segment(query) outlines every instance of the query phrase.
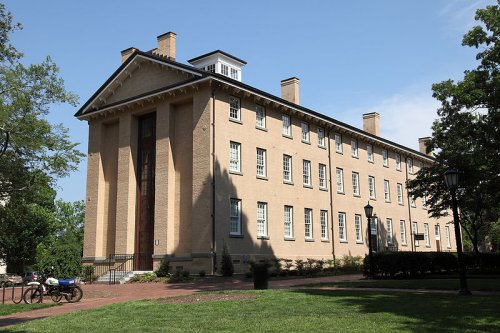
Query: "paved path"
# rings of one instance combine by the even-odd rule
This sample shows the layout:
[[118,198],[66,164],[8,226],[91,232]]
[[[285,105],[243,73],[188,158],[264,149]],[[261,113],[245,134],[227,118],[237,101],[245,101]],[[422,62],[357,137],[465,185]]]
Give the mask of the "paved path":
[[[63,305],[43,309],[17,313],[5,316],[0,316],[0,327],[21,323],[32,320],[39,319],[102,306],[114,303],[140,299],[169,297],[187,295],[202,291],[233,290],[244,290],[253,289],[253,282],[248,279],[236,277],[234,278],[212,277],[208,277],[204,279],[193,283],[171,284],[158,283],[136,284],[110,285],[97,284],[91,285],[81,285],[84,292],[83,299],[77,303],[67,303],[63,301]],[[362,274],[355,274],[351,275],[346,275],[312,278],[283,279],[269,280],[269,289],[278,289],[289,288],[304,284],[314,283],[358,280],[362,278]],[[51,302],[49,298],[44,298],[45,301]]]

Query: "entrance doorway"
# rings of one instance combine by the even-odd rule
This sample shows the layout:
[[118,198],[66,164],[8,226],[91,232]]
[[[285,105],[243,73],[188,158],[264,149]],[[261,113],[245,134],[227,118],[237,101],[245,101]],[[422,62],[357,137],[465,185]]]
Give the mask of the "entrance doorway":
[[152,259],[154,243],[154,229],[155,175],[156,137],[156,114],[152,113],[141,117],[140,116],[138,124],[139,128],[137,183],[138,187],[138,192],[136,225],[135,270],[153,270],[153,263]]

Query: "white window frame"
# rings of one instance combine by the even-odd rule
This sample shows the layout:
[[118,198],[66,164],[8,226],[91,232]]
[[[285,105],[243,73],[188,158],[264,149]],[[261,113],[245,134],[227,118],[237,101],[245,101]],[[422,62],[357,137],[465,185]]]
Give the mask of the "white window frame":
[[422,208],[425,209],[427,208],[427,202],[426,195],[427,194],[423,193],[422,200]]
[[415,239],[415,235],[418,234],[418,223],[414,221],[412,223],[412,228],[414,243],[415,247],[418,247],[420,243],[418,242],[420,241]]
[[309,123],[305,122],[301,122],[301,139],[303,143],[310,143],[310,134]]
[[319,176],[319,186],[321,189],[325,189],[327,188],[326,175],[326,165],[320,163],[319,166],[318,170]]
[[430,242],[429,227],[428,223],[424,223],[424,237],[425,245],[426,247],[430,247]]
[[240,99],[234,96],[229,96],[229,116],[230,120],[233,120],[239,122],[241,121],[241,103]]
[[303,160],[303,185],[307,187],[311,187],[312,186],[311,173],[311,162],[308,160]]
[[351,156],[357,158],[358,156],[358,144],[357,140],[353,139],[351,139]]
[[293,239],[294,235],[293,228],[293,206],[284,205],[284,235],[285,239]]
[[231,198],[230,201],[230,235],[240,235],[242,234],[242,230],[241,209],[241,199]]
[[234,79],[235,80],[239,80],[239,75],[238,71],[239,72],[236,68],[230,67],[230,78]]
[[267,161],[267,152],[266,150],[261,148],[257,148],[256,151],[256,173],[257,177],[259,177],[263,178],[267,177],[267,169],[266,165]]
[[404,220],[400,220],[400,228],[401,244],[403,245],[407,245],[406,227],[406,224]]
[[375,182],[375,178],[374,176],[370,176],[369,175],[368,180],[369,198],[372,199],[376,199]]
[[255,107],[256,115],[256,127],[262,129],[266,129],[266,111],[265,107],[257,104]]
[[230,172],[241,173],[241,144],[237,142],[231,141],[230,142],[229,163],[229,168]]
[[339,168],[336,168],[336,183],[337,193],[344,193],[344,186],[343,173],[343,169]]
[[221,74],[225,76],[229,77],[229,66],[225,64],[221,64]]
[[355,172],[352,172],[352,178],[353,195],[356,196],[360,196],[360,190],[359,177],[359,173]]
[[396,164],[396,169],[397,171],[401,171],[401,156],[400,154],[396,154],[395,156]]
[[450,230],[449,226],[445,226],[445,233],[447,245],[447,248],[451,248],[451,241],[450,234]]
[[382,150],[383,166],[385,167],[389,167],[389,164],[388,151],[385,149]]
[[293,136],[292,135],[291,118],[291,116],[286,114],[282,114],[282,135],[289,137]]
[[413,162],[412,158],[407,158],[407,164],[408,172],[411,176],[412,175],[414,170],[413,169]]
[[288,183],[292,183],[293,179],[292,174],[292,156],[284,154],[283,157],[283,181]]
[[392,245],[394,244],[393,229],[392,218],[386,218],[387,234],[387,243],[388,245]]
[[435,238],[436,240],[440,240],[440,228],[439,224],[437,224],[434,226],[435,232]]
[[324,210],[321,210],[320,213],[320,218],[321,234],[321,238],[323,241],[327,241],[329,239],[328,236],[328,211]]
[[267,211],[267,203],[265,202],[257,202],[257,237],[260,238],[267,238],[268,236],[268,232]]
[[414,197],[410,195],[410,205],[413,209],[414,208],[416,207],[416,202],[414,198],[412,198]]
[[346,214],[343,212],[339,212],[338,214],[339,238],[340,242],[347,242],[347,238],[346,221]]
[[313,238],[313,220],[312,209],[308,208],[304,208],[304,233],[305,239],[310,240],[314,239]]
[[335,134],[335,148],[336,152],[342,154],[343,152],[342,138],[341,134]]
[[397,196],[398,204],[400,205],[404,205],[403,190],[403,188],[401,183],[397,183]]
[[384,180],[384,198],[386,202],[390,202],[391,201],[390,192],[390,185],[389,180]]
[[324,148],[325,146],[325,132],[323,128],[319,127],[318,127],[317,131],[318,139],[318,146]]
[[359,214],[355,214],[355,224],[356,242],[359,243],[363,243],[363,236],[362,229],[363,231],[362,224],[362,216]]
[[215,73],[215,64],[211,64],[206,66],[206,71],[210,72]]
[[373,146],[370,144],[368,144],[366,148],[367,152],[367,156],[368,162],[369,162],[373,163],[374,161]]

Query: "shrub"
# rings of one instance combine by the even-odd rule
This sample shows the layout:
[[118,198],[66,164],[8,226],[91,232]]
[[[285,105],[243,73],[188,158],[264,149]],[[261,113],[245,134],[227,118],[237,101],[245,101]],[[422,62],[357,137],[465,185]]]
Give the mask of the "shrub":
[[295,261],[295,267],[298,274],[299,275],[304,275],[305,271],[305,262],[302,260],[298,259],[296,260]]
[[170,268],[169,264],[170,264],[169,260],[165,259],[162,259],[160,263],[160,265],[157,271],[155,272],[158,277],[165,277],[168,275]]
[[200,270],[199,272],[199,276],[203,278],[204,276],[205,278],[206,274],[205,270]]
[[166,280],[167,283],[177,283],[188,282],[192,280],[190,276],[190,271],[178,269],[172,274],[169,273]]
[[149,272],[151,273],[148,273],[136,275],[133,276],[130,281],[132,282],[141,283],[153,282],[157,280],[157,275],[153,272]]
[[221,272],[222,276],[232,276],[234,273],[234,268],[231,256],[230,255],[229,250],[226,243],[224,241],[222,256],[221,268]]

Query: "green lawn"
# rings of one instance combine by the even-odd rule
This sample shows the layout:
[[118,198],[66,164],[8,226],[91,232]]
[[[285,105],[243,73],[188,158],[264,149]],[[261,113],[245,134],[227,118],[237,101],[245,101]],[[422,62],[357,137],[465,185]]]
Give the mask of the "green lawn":
[[16,304],[10,303],[10,299],[8,303],[4,304],[0,304],[0,316],[8,315],[13,313],[29,311],[53,306],[57,304],[50,302],[51,303],[35,304],[26,304],[22,303],[20,304]]
[[6,328],[5,332],[196,332],[377,332],[500,332],[500,298],[496,296],[477,296],[463,297],[452,295],[390,292],[350,291],[340,291],[309,289],[277,290],[234,292],[227,292],[231,294],[238,293],[256,294],[258,298],[247,300],[225,300],[185,304],[166,303],[156,300],[137,301],[111,305],[102,308],[68,314],[63,316],[43,319]]
[[[324,283],[318,284],[313,284],[308,286],[319,286],[326,287],[330,286],[343,287],[376,288],[389,288],[412,289],[448,290],[458,290],[459,286],[459,282],[457,278],[448,279],[444,278],[439,278],[437,279],[418,279],[396,280],[367,280],[347,282]],[[495,291],[500,292],[500,278],[475,278],[467,280],[469,289],[472,291]]]

